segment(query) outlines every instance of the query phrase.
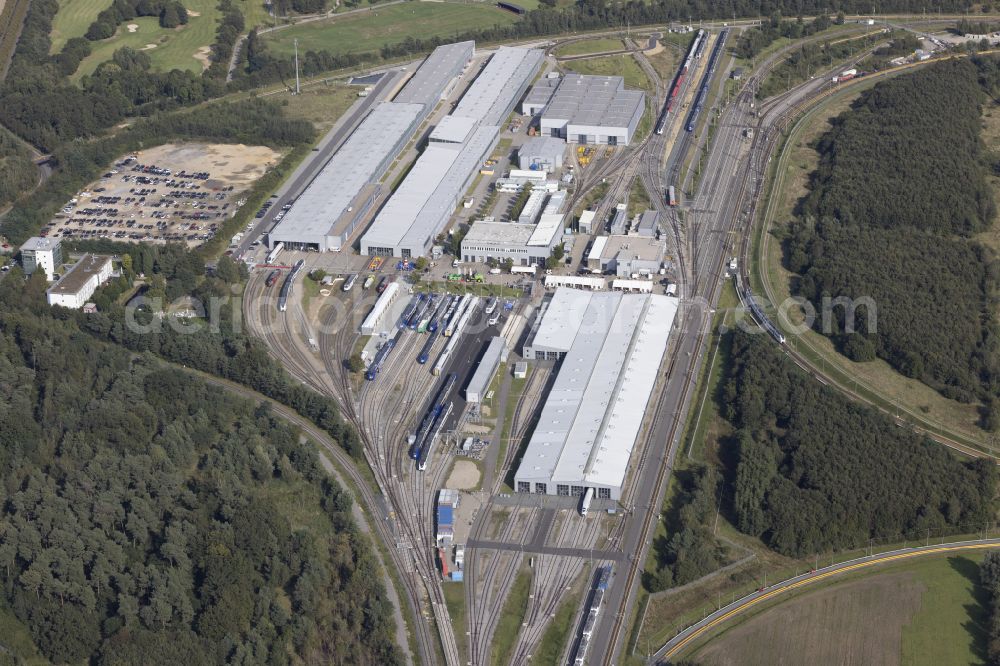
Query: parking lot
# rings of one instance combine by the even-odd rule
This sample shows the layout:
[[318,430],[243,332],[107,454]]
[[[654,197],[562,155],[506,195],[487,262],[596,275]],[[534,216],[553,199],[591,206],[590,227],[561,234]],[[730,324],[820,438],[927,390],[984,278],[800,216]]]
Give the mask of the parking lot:
[[128,242],[179,242],[194,247],[215,236],[244,203],[243,195],[266,170],[280,160],[281,154],[267,147],[221,144],[166,144],[155,148],[120,157],[101,177],[70,200],[43,231],[42,236],[82,239],[109,239]]

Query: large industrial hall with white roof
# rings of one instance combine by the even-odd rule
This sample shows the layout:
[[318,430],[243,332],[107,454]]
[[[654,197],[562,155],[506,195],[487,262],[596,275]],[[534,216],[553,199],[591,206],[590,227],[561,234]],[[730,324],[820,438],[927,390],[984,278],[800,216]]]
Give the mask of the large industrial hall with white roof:
[[677,310],[677,300],[666,296],[608,293],[560,288],[545,305],[525,345],[524,358],[561,360],[556,377],[515,476],[515,491],[566,496],[583,494],[587,488],[594,488],[598,498],[620,499],[626,473],[646,415],[646,406],[654,391]]

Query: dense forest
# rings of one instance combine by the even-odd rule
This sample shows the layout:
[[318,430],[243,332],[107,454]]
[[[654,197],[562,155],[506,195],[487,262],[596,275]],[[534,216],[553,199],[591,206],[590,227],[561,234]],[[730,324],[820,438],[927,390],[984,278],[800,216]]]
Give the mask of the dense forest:
[[724,387],[725,416],[737,430],[725,456],[734,462],[727,476],[733,487],[728,508],[738,529],[760,539],[783,555],[800,556],[867,545],[870,539],[921,538],[929,533],[980,529],[993,520],[997,468],[986,458],[963,463],[946,450],[866,406],[856,404],[804,373],[766,337],[737,331],[733,335],[731,361]]
[[[294,409],[328,432],[351,455],[360,458],[362,452],[357,432],[342,420],[336,402],[311,390],[294,379],[269,355],[264,343],[252,337],[241,325],[241,302],[237,282],[245,277],[238,266],[228,257],[221,258],[214,275],[206,277],[203,260],[178,245],[156,246],[95,240],[66,245],[68,250],[113,253],[123,257],[122,276],[108,283],[95,293],[93,300],[101,311],[93,316],[74,311],[80,329],[104,341],[114,342],[134,351],[154,353],[172,362],[194,368],[244,385]],[[213,300],[219,303],[218,318],[193,330],[194,322],[182,331],[164,323],[156,315],[177,299],[189,297],[209,308]],[[118,301],[121,295],[134,292],[136,276],[146,275],[140,294],[149,304],[130,315]],[[160,299],[162,310],[153,311],[154,299]]]
[[987,599],[986,608],[988,616],[987,634],[988,638],[987,648],[988,664],[992,666],[1000,666],[1000,550],[994,549],[986,552],[980,565],[979,574],[979,581],[986,593]]
[[716,515],[718,493],[722,480],[713,466],[700,466],[691,471],[682,472],[675,475],[677,485],[671,505],[675,509],[665,518],[667,535],[659,537],[653,542],[653,551],[656,562],[656,571],[644,574],[643,583],[647,590],[655,592],[692,582],[717,569],[724,563],[725,553],[712,534],[712,520]]
[[0,127],[0,210],[38,182],[38,170],[33,161],[31,152],[14,135]]
[[137,355],[83,333],[69,312],[44,305],[44,280],[37,276],[20,288],[0,291],[0,515],[0,599],[24,625],[45,657],[57,663],[127,664],[402,663],[392,640],[392,620],[368,541],[351,523],[351,499],[321,470],[315,448],[267,410],[163,365],[150,355]]
[[822,311],[823,298],[871,299],[872,304],[856,308],[855,332],[848,330],[844,307],[835,308],[829,331],[844,354],[862,362],[880,356],[909,377],[919,378],[947,396],[967,402],[996,393],[1000,379],[997,326],[989,308],[998,278],[993,254],[968,237],[990,226],[997,210],[986,177],[990,165],[980,137],[980,79],[992,79],[996,61],[945,61],[880,83],[863,94],[819,142],[820,163],[786,240],[786,267],[802,276],[796,283],[797,291]]

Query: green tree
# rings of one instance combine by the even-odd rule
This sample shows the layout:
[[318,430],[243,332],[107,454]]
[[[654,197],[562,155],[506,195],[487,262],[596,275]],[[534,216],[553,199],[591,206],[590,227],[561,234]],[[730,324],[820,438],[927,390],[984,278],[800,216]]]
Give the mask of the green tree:
[[348,360],[348,367],[350,371],[355,374],[359,374],[365,370],[365,364],[360,354],[355,352]]

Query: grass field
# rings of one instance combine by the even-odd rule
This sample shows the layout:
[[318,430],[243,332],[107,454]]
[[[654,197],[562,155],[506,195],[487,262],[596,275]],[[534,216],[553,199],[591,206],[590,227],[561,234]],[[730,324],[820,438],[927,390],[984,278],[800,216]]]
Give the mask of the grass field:
[[505,666],[508,662],[527,609],[531,585],[531,573],[529,569],[522,568],[509,592],[494,633],[491,649],[491,665],[496,666]]
[[518,19],[515,15],[488,5],[415,2],[381,8],[376,6],[370,13],[352,15],[333,19],[308,23],[266,34],[271,53],[288,55],[294,51],[293,40],[298,39],[300,52],[325,50],[335,53],[358,53],[379,50],[383,45],[403,42],[408,36],[449,38],[472,29],[512,23]]
[[631,54],[623,54],[576,61],[570,61],[562,63],[563,68],[584,75],[620,76],[624,78],[626,87],[649,91],[653,89],[651,83]]
[[0,666],[43,666],[51,663],[39,654],[28,630],[5,604],[0,604],[0,642],[7,651],[0,652]]
[[3,80],[9,62],[13,55],[29,5],[29,0],[0,0],[0,81]]
[[645,187],[640,178],[636,178],[632,184],[628,198],[628,213],[631,218],[649,209],[651,204],[649,195]]
[[[115,50],[125,46],[145,51],[149,56],[155,69],[166,71],[177,69],[201,72],[207,65],[207,49],[214,41],[219,12],[216,6],[218,0],[185,0],[184,4],[191,14],[188,25],[172,29],[162,29],[156,17],[140,17],[122,25],[112,38],[92,43],[92,53],[81,64],[74,77],[92,73],[100,63],[110,59]],[[64,0],[54,20],[53,41],[53,51],[58,51],[69,38],[83,35],[94,18],[109,3],[103,3],[98,0]],[[129,31],[128,24],[138,27],[133,31]]]
[[291,118],[306,120],[314,125],[318,132],[317,136],[321,136],[330,129],[352,104],[358,100],[357,93],[359,88],[332,84],[317,84],[303,89],[300,95],[293,97],[290,93],[272,97],[286,103],[285,108],[286,114]]
[[696,662],[711,666],[745,663],[890,664],[926,665],[983,663],[986,642],[984,596],[976,581],[981,554],[927,558],[859,575],[786,599],[730,627],[692,655]]
[[[836,368],[850,377],[857,377],[861,382],[887,401],[919,415],[958,435],[977,441],[984,441],[985,434],[977,426],[978,416],[977,407],[948,400],[922,382],[903,376],[881,359],[865,363],[855,363],[838,353],[829,339],[812,330],[795,339],[799,348],[808,345],[824,369]],[[855,90],[853,94],[836,97],[804,123],[799,132],[792,136],[785,162],[777,167],[783,170],[772,221],[772,229],[780,230],[781,224],[792,218],[792,211],[796,203],[807,191],[808,177],[818,164],[818,155],[813,147],[815,140],[830,128],[829,120],[847,109],[861,90]],[[765,266],[776,301],[780,302],[791,295],[791,281],[794,276],[783,267],[781,245],[772,237],[768,245]],[[993,140],[1000,146],[1000,126],[996,128],[997,138],[991,140],[989,131],[983,134],[988,146]],[[1000,239],[993,231],[988,233],[996,239]]]
[[87,29],[101,11],[109,7],[111,3],[106,0],[60,0],[59,9],[54,18],[51,34],[51,53],[57,53],[69,38],[84,36]]
[[[988,151],[995,155],[1000,149],[1000,104],[988,99],[983,108],[983,127],[981,135]],[[995,251],[1000,252],[1000,221],[996,221],[991,229],[978,235],[976,239],[990,247]],[[1000,203],[1000,178],[988,171],[988,180],[994,190],[994,200]]]
[[467,659],[468,649],[467,640],[465,587],[463,583],[449,582],[444,582],[441,587],[452,625],[460,660],[463,664]]
[[667,84],[672,82],[677,73],[681,58],[679,54],[671,49],[664,49],[656,53],[646,55],[647,59],[661,78]]
[[582,602],[575,593],[568,596],[558,608],[543,636],[536,651],[532,656],[532,663],[538,666],[556,666],[561,663],[560,658],[566,646],[577,610]]
[[624,48],[622,40],[614,38],[596,38],[572,42],[556,48],[555,53],[559,56],[571,56],[620,50]]

